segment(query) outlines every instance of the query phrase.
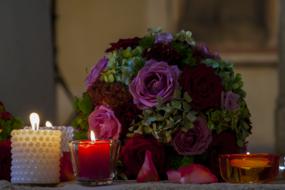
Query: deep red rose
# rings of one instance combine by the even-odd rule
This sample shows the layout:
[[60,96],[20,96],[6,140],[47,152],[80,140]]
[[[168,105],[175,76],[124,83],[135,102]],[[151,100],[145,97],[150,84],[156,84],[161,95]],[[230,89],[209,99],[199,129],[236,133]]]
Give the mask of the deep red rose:
[[124,166],[125,172],[129,179],[136,179],[138,173],[144,162],[145,157],[145,153],[147,150],[151,152],[153,160],[154,163],[157,170],[160,175],[164,175],[165,173],[165,156],[164,149],[163,145],[158,142],[157,140],[152,137],[147,137],[140,135],[135,135],[135,136],[127,140],[121,151],[120,156]]
[[211,108],[220,108],[221,100],[221,94],[223,89],[222,82],[221,78],[216,74],[213,68],[209,67],[204,64],[198,64],[196,67],[192,68],[188,66],[185,66],[182,75],[180,82],[184,90],[188,92],[192,99],[191,105],[194,110],[202,111]]
[[10,180],[10,176],[11,158],[11,144],[10,140],[2,140],[4,141],[0,141],[0,174],[0,180],[2,179],[6,180]]
[[213,134],[213,138],[212,142],[209,147],[207,154],[207,163],[205,163],[215,175],[219,177],[220,181],[222,179],[219,173],[219,169],[218,158],[220,154],[226,154],[239,153],[244,152],[246,148],[244,147],[240,147],[237,145],[237,141],[235,132],[231,131],[224,131],[219,134]]
[[157,43],[159,44],[154,44],[151,48],[147,49],[145,49],[142,56],[147,60],[153,59],[157,61],[162,61],[166,62],[171,65],[177,65],[180,61],[181,63],[182,56],[168,43]]
[[105,52],[110,52],[114,50],[116,50],[122,48],[124,49],[129,47],[133,48],[137,46],[139,44],[140,38],[136,37],[132,38],[124,39],[120,39],[116,42],[110,44],[111,48],[110,46]]
[[7,120],[9,120],[13,118],[14,117],[10,114],[12,113],[7,112],[4,112],[0,113],[0,119]]

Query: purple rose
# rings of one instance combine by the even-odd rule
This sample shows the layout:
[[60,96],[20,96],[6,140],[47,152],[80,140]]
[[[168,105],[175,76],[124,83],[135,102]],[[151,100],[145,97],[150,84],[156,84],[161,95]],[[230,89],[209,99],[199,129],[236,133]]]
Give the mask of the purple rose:
[[166,32],[164,33],[160,33],[155,36],[155,43],[170,43],[173,39],[173,37],[171,33],[166,33]]
[[179,71],[178,66],[170,66],[164,61],[159,62],[155,60],[148,60],[145,65],[138,73],[129,86],[129,90],[133,97],[134,104],[136,104],[138,108],[142,109],[156,106],[158,103],[158,97],[160,97],[163,102],[169,101],[172,97],[176,87],[178,83]]
[[214,53],[210,51],[206,44],[202,43],[197,43],[193,50],[193,57],[195,57],[198,61],[199,62],[203,60],[204,59],[209,59],[207,58],[214,59],[220,59],[219,53],[215,52]]
[[117,118],[116,117],[113,111],[107,107],[103,105],[100,106],[95,108],[95,110],[90,114],[88,118],[89,130],[93,130],[95,134],[96,138],[103,139],[110,139],[110,138],[114,139],[118,139],[121,131],[121,124]]
[[210,130],[207,126],[207,123],[205,119],[201,117],[198,117],[196,121],[194,123],[194,128],[188,130],[187,132],[179,131],[176,133],[172,141],[172,144],[175,149],[179,154],[184,155],[197,155],[205,152],[209,146],[212,140],[212,135]]
[[240,96],[237,94],[231,91],[227,91],[229,92],[222,92],[222,99],[221,97],[222,103],[222,108],[223,108],[229,111],[233,111],[239,108],[239,100]]
[[102,57],[104,58],[100,59],[98,63],[94,65],[90,72],[85,81],[85,84],[87,88],[91,87],[95,82],[99,76],[101,72],[105,69],[108,63],[108,59],[106,57]]

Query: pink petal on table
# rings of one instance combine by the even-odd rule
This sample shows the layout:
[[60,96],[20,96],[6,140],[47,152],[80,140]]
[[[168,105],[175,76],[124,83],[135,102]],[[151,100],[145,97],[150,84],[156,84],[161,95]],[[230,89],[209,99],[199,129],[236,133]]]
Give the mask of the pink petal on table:
[[181,173],[179,171],[175,170],[169,170],[168,172],[167,170],[167,175],[168,179],[170,182],[179,183],[181,178]]
[[145,159],[143,164],[138,174],[137,178],[137,182],[157,181],[159,181],[159,176],[156,169],[152,159],[152,155],[150,151],[147,150],[145,154]]
[[218,181],[216,176],[213,174],[212,174],[210,170],[202,165],[198,164],[191,164],[190,166],[182,167],[178,170],[181,172],[181,176],[182,176],[180,180],[181,183],[192,183],[196,184],[209,183],[214,183]]

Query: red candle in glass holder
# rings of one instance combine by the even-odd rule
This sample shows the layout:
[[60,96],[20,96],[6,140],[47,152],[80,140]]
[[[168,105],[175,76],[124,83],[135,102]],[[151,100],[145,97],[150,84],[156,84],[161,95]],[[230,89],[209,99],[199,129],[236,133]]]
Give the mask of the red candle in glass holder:
[[78,146],[78,176],[79,180],[96,180],[107,179],[111,177],[110,175],[111,171],[111,167],[110,162],[111,164],[110,145],[110,140],[95,140],[95,136],[93,132],[93,131],[90,132],[91,140],[81,141],[79,145]]

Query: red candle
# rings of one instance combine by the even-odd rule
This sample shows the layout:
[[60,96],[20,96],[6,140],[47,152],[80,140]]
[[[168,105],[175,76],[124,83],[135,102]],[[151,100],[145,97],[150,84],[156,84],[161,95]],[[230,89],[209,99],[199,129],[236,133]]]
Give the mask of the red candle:
[[108,140],[95,140],[93,141],[88,140],[84,141],[80,141],[79,145],[78,146],[78,176],[79,180],[102,180],[111,178],[111,166],[110,145],[110,141]]

